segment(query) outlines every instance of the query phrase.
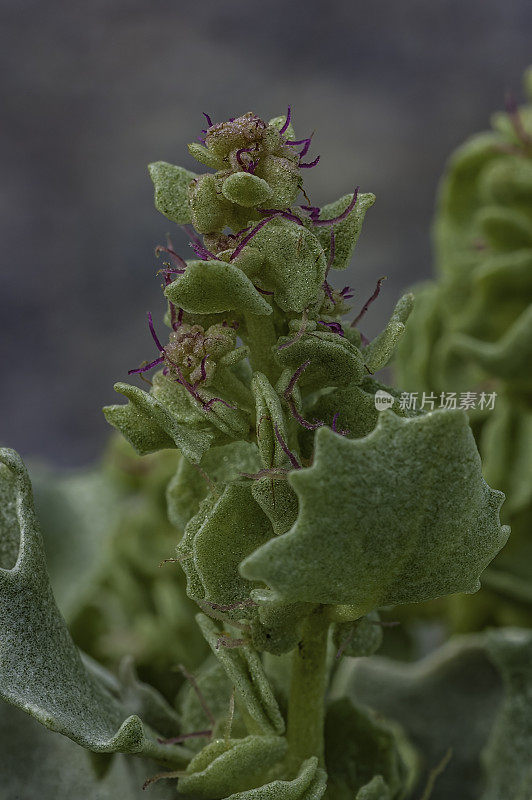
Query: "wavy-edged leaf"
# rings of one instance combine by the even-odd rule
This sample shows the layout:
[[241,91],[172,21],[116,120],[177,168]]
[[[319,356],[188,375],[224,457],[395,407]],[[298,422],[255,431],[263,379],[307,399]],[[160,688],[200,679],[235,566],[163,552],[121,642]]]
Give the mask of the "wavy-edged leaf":
[[349,697],[368,706],[389,719],[399,722],[421,755],[420,787],[425,784],[431,771],[439,765],[448,751],[452,750],[450,762],[436,780],[430,800],[448,800],[455,797],[461,800],[479,800],[484,782],[480,754],[488,738],[503,695],[500,677],[487,655],[484,636],[455,637],[436,652],[415,663],[407,663],[376,656],[370,659],[343,660],[334,679],[331,694],[333,700]]
[[231,795],[227,800],[320,800],[325,792],[327,777],[325,771],[318,768],[318,761],[316,756],[304,761],[297,776],[292,780],[276,780],[257,788]]
[[385,329],[364,349],[363,353],[366,364],[371,373],[378,371],[387,365],[391,359],[394,353],[399,341],[405,330],[405,324],[413,308],[414,302],[414,295],[411,293],[407,293],[400,298]]
[[251,735],[243,739],[218,739],[209,744],[198,753],[189,764],[185,775],[179,779],[178,788],[181,794],[189,794],[199,800],[210,800],[250,789],[263,781],[271,769],[284,758],[287,746],[285,738],[274,736],[257,736]]
[[204,636],[215,655],[223,666],[230,681],[235,688],[236,696],[248,714],[252,722],[260,732],[266,735],[277,734],[282,734],[285,728],[285,724],[272,690],[263,668],[261,660],[256,651],[250,647],[228,648],[219,645],[221,633],[215,622],[203,614],[198,614],[196,618]]
[[199,463],[204,452],[210,447],[212,436],[206,431],[193,430],[180,424],[165,406],[152,395],[136,387],[121,382],[114,385],[114,390],[123,395],[129,400],[128,404],[107,406],[103,410],[108,422],[122,433],[141,456],[161,449],[178,447],[185,457],[194,463]]
[[457,592],[474,592],[480,587],[479,575],[504,544],[509,531],[499,523],[499,508],[504,495],[489,488],[481,476],[480,461],[465,413],[440,411],[405,420],[388,411],[381,414],[377,428],[364,439],[348,440],[323,427],[317,431],[314,464],[310,468],[291,472],[289,479],[299,498],[299,514],[294,528],[269,542],[242,562],[241,571],[246,578],[263,581],[285,600],[355,605],[360,615],[382,605],[420,601]]
[[[121,755],[114,756],[104,775],[98,775],[91,764],[90,756],[84,749],[66,737],[48,730],[27,714],[8,704],[0,702],[0,751],[2,755],[2,795],[5,800],[23,800],[37,798],[41,800],[114,800],[145,800],[142,784],[157,768],[153,762],[127,758]],[[174,800],[176,788],[162,782],[153,787],[153,800]]]
[[504,699],[482,757],[486,773],[487,785],[481,800],[529,800],[532,783],[532,763],[530,757],[532,750],[532,634],[530,630],[505,629],[491,631],[487,636],[487,649],[490,657],[501,673],[504,687]]
[[[331,226],[320,226],[313,229],[320,241],[325,251],[329,253],[331,230],[334,230],[335,238],[335,251],[332,265],[334,269],[342,270],[348,267],[355,247],[359,237],[366,212],[376,201],[375,195],[371,193],[359,193],[355,206],[345,219]],[[322,220],[331,219],[342,214],[353,200],[353,194],[348,194],[335,201],[322,207],[319,218]]]
[[385,779],[392,797],[404,797],[415,783],[417,768],[415,752],[400,729],[381,719],[375,713],[356,705],[348,696],[332,701],[327,711],[325,726],[325,756],[329,777],[328,791],[334,800],[351,800],[357,791],[367,784],[376,775],[380,775]]
[[272,313],[272,308],[256,289],[244,272],[234,264],[216,260],[209,261],[189,261],[185,272],[169,285],[165,290],[165,294],[170,301],[187,312],[205,314],[233,311],[245,312],[257,315],[268,315]]
[[173,748],[158,744],[155,737],[136,714],[130,715],[123,703],[111,690],[112,682],[103,670],[83,661],[69,634],[64,621],[57,608],[48,579],[42,541],[35,515],[29,478],[21,459],[14,451],[3,449],[0,453],[0,476],[3,482],[7,475],[12,497],[3,499],[17,515],[8,520],[10,530],[0,532],[2,540],[11,542],[11,556],[18,536],[18,550],[16,563],[0,570],[0,695],[7,701],[30,714],[49,729],[63,734],[84,747],[98,753],[133,753],[150,757],[169,765],[183,764],[188,754],[183,748]]

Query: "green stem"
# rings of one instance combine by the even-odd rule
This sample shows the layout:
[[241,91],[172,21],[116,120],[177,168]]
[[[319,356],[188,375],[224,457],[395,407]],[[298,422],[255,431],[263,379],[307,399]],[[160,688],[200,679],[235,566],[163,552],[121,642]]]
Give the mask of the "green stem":
[[281,370],[274,357],[273,349],[278,339],[273,322],[273,314],[269,316],[263,315],[246,314],[245,318],[247,334],[246,341],[250,349],[250,360],[253,371],[263,372],[273,385],[279,377]]
[[298,770],[302,761],[312,756],[317,756],[321,766],[324,766],[324,699],[327,683],[327,643],[329,623],[321,607],[303,623],[302,637],[292,657],[292,668],[287,728],[288,750],[289,769]]

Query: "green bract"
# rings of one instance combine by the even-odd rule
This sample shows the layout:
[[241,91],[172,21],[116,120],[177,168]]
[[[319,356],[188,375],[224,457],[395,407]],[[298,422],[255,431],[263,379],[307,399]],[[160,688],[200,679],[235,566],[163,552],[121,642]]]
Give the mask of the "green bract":
[[[210,171],[196,174],[161,161],[150,165],[157,208],[171,220],[187,227],[195,257],[184,261],[170,244],[161,248],[167,318],[148,322],[155,349],[131,375],[149,378],[149,388],[119,383],[114,388],[128,403],[105,407],[106,417],[143,459],[116,445],[102,471],[54,491],[40,481],[46,539],[70,541],[68,531],[90,507],[106,558],[87,545],[73,569],[82,591],[74,602],[71,587],[56,581],[58,599],[72,629],[76,645],[56,605],[49,582],[25,467],[12,451],[2,451],[1,488],[3,502],[0,585],[1,693],[6,700],[93,753],[103,800],[115,796],[122,769],[135,780],[119,790],[127,800],[138,796],[143,779],[153,796],[205,800],[391,800],[418,796],[437,755],[430,721],[414,717],[400,692],[389,721],[363,705],[381,666],[357,689],[352,677],[381,644],[383,633],[379,609],[478,589],[482,571],[504,545],[509,530],[498,521],[503,494],[488,487],[464,411],[419,412],[403,407],[398,393],[372,376],[390,362],[413,307],[412,294],[401,297],[384,331],[370,343],[357,328],[381,284],[350,323],[351,288],[335,289],[333,274],[347,267],[374,196],[356,189],[322,208],[312,206],[303,190],[302,169],[319,163],[307,155],[312,138],[296,139],[289,114],[267,123],[251,112],[214,125],[208,116],[203,142],[189,146],[190,153]],[[481,644],[483,666],[492,658],[493,711],[482,720],[474,770],[481,774],[478,750],[491,735],[486,751],[486,800],[498,799],[501,785],[511,785],[511,800],[520,800],[529,775],[522,765],[531,734],[520,720],[527,712],[531,657],[527,634],[515,631]],[[478,347],[478,363],[506,376],[520,369],[528,327],[523,321],[504,339]],[[83,796],[94,789],[70,744],[56,752],[70,764],[64,781],[84,780]],[[432,668],[404,667],[421,678],[409,686],[411,706],[423,707]],[[382,707],[398,682],[394,669],[383,669]],[[482,222],[506,242],[508,219]],[[454,785],[458,796],[469,756],[460,754]],[[131,768],[115,753],[144,756],[148,764]],[[48,777],[41,796],[61,796],[57,782]],[[505,177],[494,173],[489,184],[495,194],[506,189]],[[521,202],[524,178],[514,173],[512,194]],[[504,755],[508,730],[518,743],[517,755]],[[69,524],[57,520],[59,503],[69,504]],[[462,335],[460,353],[470,353],[473,343]],[[59,568],[66,562],[65,549],[57,548]],[[14,715],[19,739],[26,724]],[[454,654],[443,651],[444,671]]]

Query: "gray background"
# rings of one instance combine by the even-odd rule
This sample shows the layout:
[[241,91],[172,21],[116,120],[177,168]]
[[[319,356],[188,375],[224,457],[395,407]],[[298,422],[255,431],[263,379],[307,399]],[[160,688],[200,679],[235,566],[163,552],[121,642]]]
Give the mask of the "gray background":
[[[20,450],[23,456],[38,456],[62,466],[87,463],[101,452],[108,430],[99,407],[114,400],[113,381],[126,378],[127,369],[155,354],[144,322],[147,308],[159,319],[163,310],[153,249],[172,225],[152,209],[152,189],[144,169],[147,161],[163,159],[195,168],[184,147],[203,127],[202,110],[220,120],[252,109],[265,118],[282,113],[291,102],[298,137],[316,129],[312,154],[322,154],[321,165],[305,174],[313,202],[321,205],[358,185],[377,194],[349,275],[358,309],[381,274],[390,276],[366,321],[366,334],[376,333],[404,286],[431,273],[430,223],[438,177],[449,152],[469,134],[485,127],[491,110],[501,106],[507,88],[520,94],[521,72],[531,60],[532,6],[529,0],[373,0],[233,2],[229,0],[92,0],[88,3],[20,0],[1,0],[0,5],[1,112],[0,441]],[[175,241],[188,256],[184,238],[176,232]]]

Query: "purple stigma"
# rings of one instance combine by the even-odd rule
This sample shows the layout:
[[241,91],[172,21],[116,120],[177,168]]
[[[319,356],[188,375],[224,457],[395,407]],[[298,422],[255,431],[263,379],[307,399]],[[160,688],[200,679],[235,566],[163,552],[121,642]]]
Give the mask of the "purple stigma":
[[266,295],[273,296],[274,294],[274,292],[261,289],[261,288],[254,284],[253,284],[255,289],[261,294]]
[[345,219],[354,207],[357,201],[359,189],[360,187],[357,186],[354,193],[351,201],[345,210],[341,214],[336,217],[330,219],[322,220],[319,219],[311,213],[311,218],[314,225],[332,225]]
[[348,286],[346,286],[341,290],[340,294],[344,299],[345,300],[351,299],[355,296],[354,295],[352,288]]
[[219,260],[216,256],[207,249],[200,242],[194,241],[190,241],[189,245],[199,257],[202,261],[213,260]]
[[329,322],[322,320],[317,320],[317,323],[329,328],[332,332],[341,336],[344,336],[344,333],[341,324],[336,322]]
[[373,293],[363,306],[360,312],[351,324],[351,327],[356,327],[358,323],[366,313],[371,304],[376,300],[380,292],[382,283],[386,280],[386,276],[385,276],[378,279],[375,289]]
[[322,208],[308,205],[301,205],[300,208],[309,212],[310,212],[310,216],[311,220],[317,219],[318,218],[320,213],[321,213],[321,209]]
[[202,403],[204,409],[212,410],[212,405],[217,402],[218,402],[230,409],[236,410],[236,407],[232,405],[220,398],[215,397],[207,401]]
[[327,276],[333,264],[335,255],[335,235],[334,230],[331,230],[330,245],[329,254],[326,269],[325,275]]
[[163,352],[164,349],[159,340],[155,331],[152,318],[151,312],[148,312],[147,317],[148,315],[148,321],[150,332],[155,343],[159,351],[159,352]]
[[206,112],[202,112],[204,117],[205,117],[209,128],[213,126],[213,125],[212,121],[210,117]]
[[155,366],[163,362],[164,360],[164,356],[161,356],[156,359],[148,364],[142,367],[134,369],[128,370],[128,374],[140,374],[151,369]]
[[256,146],[248,148],[241,148],[236,151],[236,158],[239,164],[243,170],[249,172],[253,174],[256,166],[255,162],[251,161],[248,165],[242,160],[241,155],[243,152],[248,153],[255,152],[257,148]]
[[300,225],[304,225],[302,221],[297,215],[285,210],[273,209],[260,209],[260,212],[273,216],[281,216],[285,218],[295,222]]
[[233,252],[230,258],[231,261],[235,259],[246,245],[258,232],[265,225],[272,219],[278,216],[282,216],[296,222],[302,227],[303,223],[299,217],[288,212],[279,210],[269,209],[262,209],[263,212],[269,214],[269,216],[260,221],[243,239]]
[[275,436],[283,451],[289,459],[294,469],[300,469],[301,467],[294,454],[290,450],[284,440],[278,429],[277,423],[274,423],[274,428]]
[[285,122],[282,127],[279,131],[280,134],[284,134],[288,127],[290,123],[291,119],[291,107],[289,104],[287,111],[286,119]]
[[284,392],[284,396],[288,399],[292,394],[295,385],[299,379],[302,374],[309,365],[311,363],[309,359],[301,364],[296,370],[292,376],[287,387]]
[[298,165],[299,168],[311,168],[316,166],[320,160],[320,156],[319,155],[311,162],[307,163],[303,163],[300,161]]

